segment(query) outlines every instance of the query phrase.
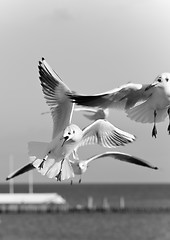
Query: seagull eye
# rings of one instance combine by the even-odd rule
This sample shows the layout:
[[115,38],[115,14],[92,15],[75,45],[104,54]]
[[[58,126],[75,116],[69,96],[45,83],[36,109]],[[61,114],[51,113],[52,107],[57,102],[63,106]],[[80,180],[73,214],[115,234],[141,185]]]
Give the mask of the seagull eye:
[[163,80],[160,78],[159,77],[157,81],[160,82]]
[[69,135],[72,133],[68,132],[68,136]]
[[165,78],[165,79],[168,83],[169,79],[169,78]]

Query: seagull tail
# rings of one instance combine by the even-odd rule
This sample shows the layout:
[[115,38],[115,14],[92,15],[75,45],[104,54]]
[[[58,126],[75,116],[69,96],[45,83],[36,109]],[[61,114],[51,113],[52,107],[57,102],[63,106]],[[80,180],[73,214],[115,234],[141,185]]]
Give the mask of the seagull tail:
[[[128,117],[132,120],[137,121],[135,122],[148,123],[153,123],[154,121],[154,109],[151,109],[148,104],[149,103],[145,102],[143,103],[138,105],[132,108],[127,110],[126,112]],[[162,121],[166,118],[167,114],[167,110],[165,109],[161,109],[163,110],[157,110],[156,122],[160,122]]]
[[74,177],[74,172],[72,167],[69,161],[70,160],[64,159],[63,164],[62,162],[62,167],[61,165],[61,161],[59,162],[55,162],[55,164],[53,164],[47,172],[48,173],[46,173],[49,178],[57,178],[57,176],[60,172],[61,169],[61,177],[60,179],[61,181],[66,180],[70,178]]
[[63,180],[67,179],[75,177],[74,176],[74,172],[70,162],[68,159],[65,159],[63,163],[62,168],[61,180]]
[[25,173],[31,170],[35,169],[35,167],[31,164],[33,163],[30,163],[20,168],[9,175],[6,179],[7,180],[9,180],[15,177]]
[[61,167],[61,162],[63,161],[57,161],[52,153],[48,154],[47,158],[45,160],[44,158],[46,157],[48,150],[47,152],[48,146],[49,144],[45,142],[29,142],[28,145],[28,151],[30,160],[32,163],[32,164],[37,171],[43,175],[45,175],[50,178],[55,178],[60,172],[61,169],[61,181],[64,180],[74,177],[74,173],[70,163],[69,160],[65,159],[64,160]]

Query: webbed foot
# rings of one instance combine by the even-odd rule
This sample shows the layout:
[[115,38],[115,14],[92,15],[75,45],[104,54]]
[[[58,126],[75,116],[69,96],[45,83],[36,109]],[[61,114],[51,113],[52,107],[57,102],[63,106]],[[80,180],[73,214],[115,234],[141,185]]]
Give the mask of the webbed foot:
[[169,123],[167,130],[170,135],[170,125]]
[[44,165],[44,162],[47,160],[43,159],[38,168],[39,168],[40,171],[43,167]]
[[157,130],[155,124],[152,131],[152,137],[155,137],[156,139],[157,134]]
[[61,175],[62,171],[60,169],[60,172],[54,177],[58,180],[56,181],[61,181]]

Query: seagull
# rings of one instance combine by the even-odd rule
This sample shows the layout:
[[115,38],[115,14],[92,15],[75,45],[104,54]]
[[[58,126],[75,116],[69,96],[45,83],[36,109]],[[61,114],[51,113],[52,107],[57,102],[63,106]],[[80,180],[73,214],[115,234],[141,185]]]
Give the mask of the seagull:
[[[80,176],[79,183],[81,183],[81,175],[87,171],[88,165],[90,162],[96,159],[110,157],[121,161],[130,163],[157,170],[159,168],[152,165],[148,162],[139,158],[125,153],[119,152],[109,151],[111,152],[106,152],[99,154],[95,155],[91,157],[86,160],[70,160],[71,165],[75,175],[79,175]],[[25,165],[12,173],[6,178],[6,180],[10,180],[11,179],[27,172],[31,170],[36,169],[33,163],[29,163]]]
[[76,175],[80,175],[79,184],[81,181],[81,175],[87,171],[88,165],[91,161],[101,158],[103,158],[110,157],[121,161],[130,163],[157,170],[159,168],[152,165],[148,162],[144,160],[139,158],[125,153],[119,152],[109,151],[111,152],[105,152],[94,156],[89,158],[86,160],[80,160],[70,161],[75,174]]
[[85,114],[85,112],[83,115],[90,120],[95,121],[99,119],[107,119],[109,115],[109,110],[107,107],[106,109],[100,108],[95,109],[93,108],[81,107],[77,107],[73,109],[75,110],[73,111],[84,111],[88,113],[90,113],[90,116],[89,114]]
[[[97,108],[98,109],[93,108],[83,107],[77,107],[75,108],[74,106],[74,112],[78,112],[78,111],[82,112],[83,111],[89,113],[90,113],[90,115],[88,114],[83,114],[84,116],[90,120],[94,121],[100,119],[107,119],[109,115],[109,109]],[[51,112],[49,111],[44,111],[46,112],[42,112],[41,115],[49,114]]]
[[72,153],[76,160],[78,157],[76,152],[79,147],[88,144],[98,144],[102,146],[110,148],[112,147],[123,146],[134,141],[135,140],[135,136],[119,129],[106,120],[100,119],[94,122],[82,130],[76,125],[71,123],[74,105],[70,100],[67,94],[72,92],[64,83],[54,70],[48,64],[43,57],[41,62],[39,60],[38,70],[39,68],[39,77],[43,92],[46,102],[50,109],[53,121],[53,129],[52,140],[49,142],[37,142],[33,141],[28,143],[28,153],[30,160],[35,168],[43,175],[45,175],[50,178],[56,178],[58,182],[75,176],[69,158]]
[[152,137],[156,138],[157,132],[156,123],[164,121],[167,116],[169,116],[168,132],[170,135],[170,73],[166,72],[158,75],[152,84],[144,84],[128,83],[112,90],[103,93],[92,95],[81,95],[73,93],[74,92],[68,94],[72,101],[78,105],[89,107],[96,107],[104,109],[109,108],[116,108],[125,110],[126,113],[129,118],[137,122],[146,123],[154,123],[152,131]]

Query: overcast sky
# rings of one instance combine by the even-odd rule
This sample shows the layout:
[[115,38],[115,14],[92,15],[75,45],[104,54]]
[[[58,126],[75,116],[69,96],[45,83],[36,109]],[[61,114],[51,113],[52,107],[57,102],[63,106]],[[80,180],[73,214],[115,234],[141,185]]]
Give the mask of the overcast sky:
[[[152,83],[157,75],[163,72],[170,72],[170,0],[60,0],[0,0],[0,27],[1,31],[0,48],[1,80],[0,107],[1,111],[0,138],[1,149],[0,154],[0,181],[4,183],[9,171],[9,156],[14,155],[14,170],[28,162],[27,149],[27,142],[32,140],[37,141],[50,141],[52,133],[52,122],[50,114],[42,116],[40,113],[49,109],[43,97],[38,77],[37,65],[41,57],[45,57],[47,61],[69,87],[76,92],[87,94],[98,93],[112,89],[128,82],[143,83]],[[109,121],[118,127],[137,136],[137,141],[124,147],[119,147],[113,150],[125,152],[142,158],[158,166],[160,170],[156,171],[121,162],[111,159],[103,159],[97,160],[91,164],[87,172],[83,177],[83,182],[154,182],[170,182],[170,159],[169,155],[170,137],[167,132],[168,120],[157,125],[158,131],[157,139],[151,138],[152,124],[145,124],[137,123],[128,119],[123,111],[110,110]],[[87,146],[79,150],[80,158],[84,159],[98,153],[108,150],[100,146]],[[73,122],[84,128],[90,122],[83,117],[81,113],[76,112],[73,117]],[[34,180],[38,182],[55,182],[55,180],[50,180],[34,171]],[[16,178],[18,182],[27,181],[28,175]]]

